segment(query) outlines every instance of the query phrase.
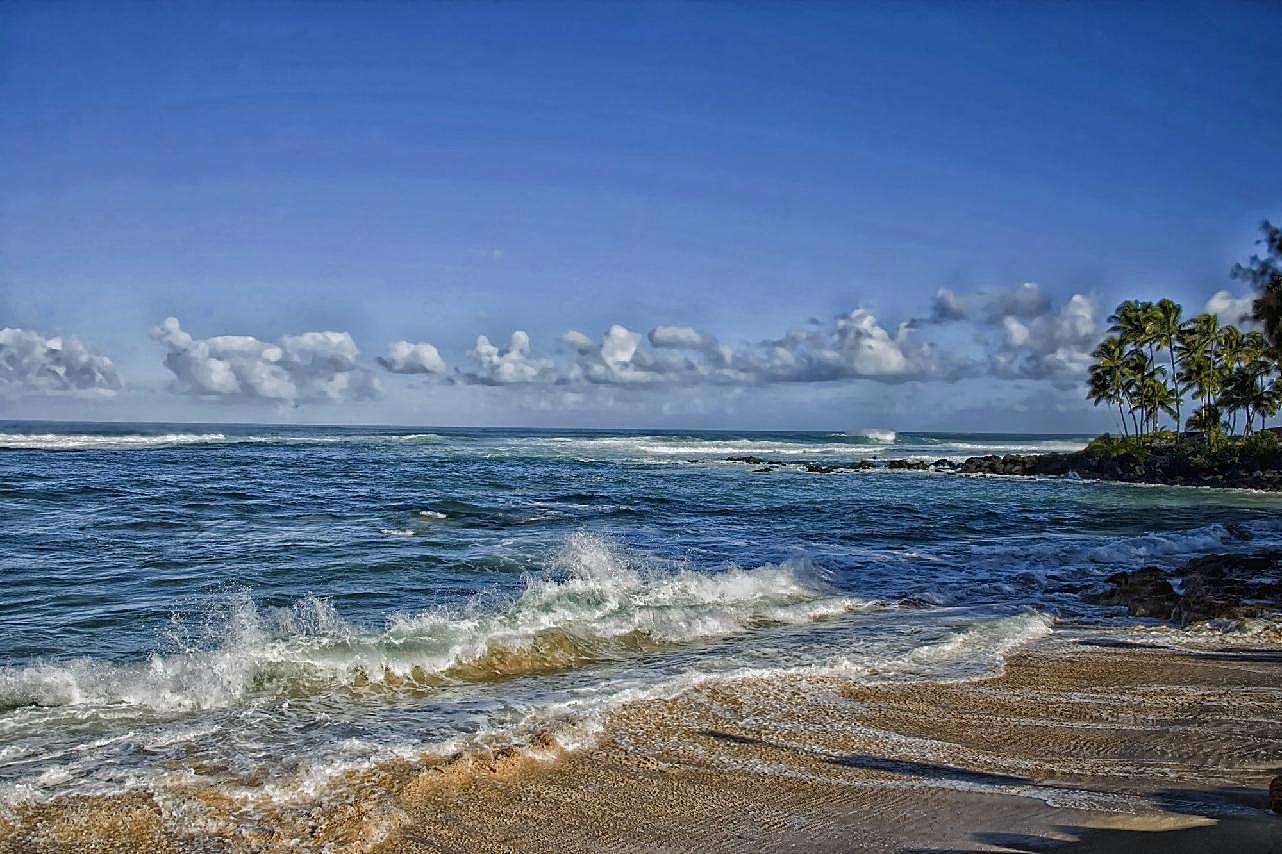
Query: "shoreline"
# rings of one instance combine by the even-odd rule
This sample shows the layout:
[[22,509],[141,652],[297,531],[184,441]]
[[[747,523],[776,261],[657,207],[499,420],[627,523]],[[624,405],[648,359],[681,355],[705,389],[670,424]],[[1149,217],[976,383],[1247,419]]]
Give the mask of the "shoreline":
[[1242,489],[1273,493],[1282,491],[1282,464],[1267,463],[1263,465],[1244,464],[1207,469],[1196,469],[1180,466],[1164,455],[1141,459],[1129,455],[1108,457],[1083,451],[973,456],[960,461],[954,459],[890,458],[864,459],[854,463],[824,463],[784,460],[745,455],[723,457],[722,462],[750,465],[754,473],[771,473],[782,469],[818,474],[861,472],[929,472],[984,477],[1075,478],[1087,481],[1159,486]]
[[1282,638],[1203,644],[1171,629],[1099,630],[1068,626],[1011,654],[999,675],[963,681],[868,683],[830,676],[794,675],[710,683],[665,700],[636,701],[614,712],[596,746],[563,753],[551,741],[521,749],[391,762],[349,774],[314,800],[249,812],[215,790],[72,797],[17,808],[17,825],[0,818],[0,851],[266,851],[322,848],[355,852],[671,850],[928,850],[1187,851],[1282,851],[1282,817],[1267,813],[1267,783],[1282,767]]

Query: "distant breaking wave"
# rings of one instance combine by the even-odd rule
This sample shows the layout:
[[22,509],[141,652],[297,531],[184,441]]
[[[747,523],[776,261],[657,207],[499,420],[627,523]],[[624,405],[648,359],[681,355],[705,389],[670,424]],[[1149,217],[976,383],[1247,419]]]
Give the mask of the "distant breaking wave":
[[221,433],[198,434],[176,433],[146,435],[142,434],[28,434],[0,433],[0,448],[50,450],[70,450],[104,448],[142,448],[162,446],[199,444],[225,441],[227,437]]
[[221,433],[101,434],[0,433],[0,449],[35,450],[146,449],[150,448],[207,444],[260,444],[301,445],[334,444],[349,442],[413,442],[438,441],[445,437],[431,433],[368,435],[347,435],[343,434],[310,436],[232,435]]

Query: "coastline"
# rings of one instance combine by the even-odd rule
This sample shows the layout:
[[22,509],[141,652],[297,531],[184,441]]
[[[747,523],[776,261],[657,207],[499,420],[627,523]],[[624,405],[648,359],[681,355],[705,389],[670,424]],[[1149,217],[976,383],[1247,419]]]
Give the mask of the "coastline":
[[1282,817],[1267,813],[1267,784],[1282,764],[1282,638],[1275,632],[1238,641],[1153,628],[1113,632],[1067,627],[1012,654],[1000,675],[957,682],[858,682],[838,677],[794,675],[710,683],[670,699],[635,702],[616,711],[595,747],[561,752],[550,740],[531,749],[392,762],[350,774],[309,802],[277,805],[252,814],[216,791],[67,798],[18,809],[16,825],[0,820],[0,851],[227,851],[336,850],[369,852],[603,850],[981,850],[1132,851],[1282,851]]
[[797,469],[808,473],[825,474],[844,472],[907,471],[945,473],[975,476],[1040,477],[1073,477],[1088,480],[1148,485],[1245,489],[1270,492],[1282,491],[1282,457],[1276,453],[1262,458],[1249,458],[1210,467],[1193,465],[1168,453],[1156,453],[1141,457],[1131,453],[1107,455],[1088,448],[1078,451],[972,456],[961,461],[945,458],[934,459],[902,458],[865,459],[855,463],[808,463],[746,455],[724,457],[723,462],[751,465],[756,473],[768,473],[783,469]]

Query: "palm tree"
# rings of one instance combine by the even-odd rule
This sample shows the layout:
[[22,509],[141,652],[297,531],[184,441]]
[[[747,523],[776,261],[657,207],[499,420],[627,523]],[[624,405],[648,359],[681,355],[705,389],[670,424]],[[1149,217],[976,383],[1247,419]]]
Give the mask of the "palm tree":
[[1189,320],[1181,327],[1176,343],[1181,366],[1181,380],[1196,392],[1204,407],[1210,407],[1222,386],[1222,373],[1218,350],[1221,341],[1220,326],[1217,317],[1211,314],[1201,314]]
[[1126,300],[1119,305],[1108,319],[1109,325],[1109,332],[1119,335],[1124,344],[1137,345],[1144,343],[1147,331],[1147,314],[1153,303],[1135,300]]
[[1090,367],[1089,384],[1089,398],[1098,406],[1101,402],[1117,406],[1124,436],[1128,434],[1123,404],[1125,400],[1124,388],[1127,374],[1125,348],[1120,338],[1116,336],[1108,336],[1092,351],[1092,357],[1097,361]]
[[1140,416],[1135,433],[1140,436],[1156,430],[1160,414],[1171,409],[1169,389],[1165,383],[1165,368],[1157,364],[1150,352],[1136,348],[1125,353],[1123,387],[1133,410],[1139,410]]
[[[1231,382],[1240,371],[1243,359],[1246,353],[1246,337],[1236,326],[1227,325],[1220,328],[1216,364],[1220,374],[1219,385],[1222,392],[1227,392]],[[1226,402],[1221,402],[1221,410],[1229,413],[1229,430],[1232,434],[1236,429],[1236,412],[1243,407],[1241,402],[1249,398],[1249,392],[1246,392],[1231,405]]]
[[1208,437],[1219,431],[1221,427],[1220,412],[1214,404],[1199,406],[1190,416],[1186,426],[1189,431],[1204,433]]
[[1180,432],[1182,422],[1181,407],[1184,390],[1181,385],[1177,368],[1176,342],[1182,325],[1182,307],[1173,301],[1163,298],[1153,305],[1149,313],[1148,336],[1159,348],[1168,351],[1170,366],[1168,377],[1172,385],[1171,389],[1174,403],[1175,431]]
[[1253,433],[1255,418],[1266,416],[1273,407],[1272,383],[1266,383],[1266,379],[1274,370],[1275,364],[1269,356],[1269,346],[1262,333],[1253,331],[1244,335],[1233,336],[1226,331],[1233,327],[1226,327],[1221,352],[1226,374],[1223,390],[1217,401],[1222,410],[1233,411],[1240,409],[1245,413],[1244,433]]
[[1282,406],[1282,387],[1279,383],[1279,379],[1276,377],[1265,387],[1262,381],[1260,393],[1253,408],[1259,414],[1261,422],[1261,430],[1266,426],[1267,418],[1276,416]]
[[1175,395],[1165,380],[1165,367],[1153,365],[1138,384],[1138,400],[1142,410],[1148,414],[1151,431],[1156,431],[1161,414],[1175,415]]

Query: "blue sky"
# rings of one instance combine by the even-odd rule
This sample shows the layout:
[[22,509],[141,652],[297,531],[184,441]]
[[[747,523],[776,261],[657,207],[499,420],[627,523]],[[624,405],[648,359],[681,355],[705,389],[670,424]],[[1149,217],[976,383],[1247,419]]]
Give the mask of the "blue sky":
[[[633,426],[1102,430],[1109,418],[1081,400],[1082,355],[1113,305],[1124,298],[1172,295],[1196,312],[1221,288],[1243,297],[1226,272],[1250,252],[1260,219],[1282,217],[1282,115],[1269,99],[1282,72],[1282,10],[1270,5],[834,4],[5,4],[0,7],[0,322],[21,362],[0,386],[0,416],[71,418]],[[960,309],[940,314],[941,287]]]

